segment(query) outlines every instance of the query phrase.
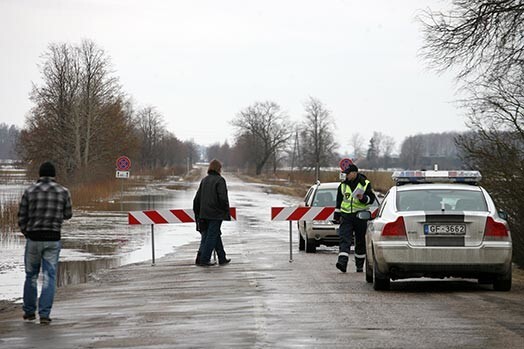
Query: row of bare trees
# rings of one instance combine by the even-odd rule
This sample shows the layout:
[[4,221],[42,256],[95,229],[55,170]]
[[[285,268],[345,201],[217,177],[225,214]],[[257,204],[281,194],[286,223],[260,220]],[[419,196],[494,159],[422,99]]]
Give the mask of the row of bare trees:
[[473,1],[453,0],[451,11],[445,13],[428,11],[422,20],[426,37],[424,52],[429,63],[437,69],[442,71],[453,69],[466,97],[462,102],[468,116],[470,132],[459,137],[458,144],[468,165],[482,171],[484,185],[493,195],[498,205],[508,212],[513,235],[515,260],[524,265],[524,223],[521,219],[524,215],[524,130],[524,0],[479,0]]
[[182,142],[165,129],[162,115],[151,106],[135,110],[130,98],[125,95],[119,82],[112,70],[109,56],[91,40],[84,40],[78,45],[64,43],[50,44],[43,56],[41,66],[42,84],[33,86],[30,96],[33,105],[20,135],[18,151],[22,158],[35,167],[44,160],[51,160],[56,163],[62,177],[67,181],[81,181],[105,176],[114,175],[115,161],[120,155],[129,155],[133,160],[134,167],[151,168],[162,166],[185,165],[188,158],[195,157],[195,147],[193,142]]

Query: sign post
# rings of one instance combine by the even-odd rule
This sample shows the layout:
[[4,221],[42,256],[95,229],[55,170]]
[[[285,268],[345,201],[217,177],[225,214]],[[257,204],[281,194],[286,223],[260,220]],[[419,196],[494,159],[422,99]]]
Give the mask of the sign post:
[[[125,179],[129,179],[130,175],[129,168],[130,170],[131,164],[131,160],[126,156],[121,156],[117,159],[116,164],[117,169],[116,174],[116,178],[118,178],[122,180]],[[120,200],[121,212],[123,209],[123,181],[121,181],[121,196]]]
[[340,176],[340,180],[344,180],[345,179],[345,175],[342,172],[348,168],[354,162],[350,159],[348,158],[344,158],[340,160],[339,165],[339,166],[341,170]]

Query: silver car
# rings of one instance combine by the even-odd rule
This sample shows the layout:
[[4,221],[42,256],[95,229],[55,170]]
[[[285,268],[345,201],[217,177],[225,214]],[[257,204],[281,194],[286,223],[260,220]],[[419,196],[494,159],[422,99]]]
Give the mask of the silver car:
[[[297,221],[299,235],[299,250],[304,250],[308,253],[314,253],[319,245],[332,246],[338,246],[339,242],[339,237],[337,231],[338,225],[334,224],[329,220],[324,221]],[[341,182],[333,182],[323,183],[317,182],[317,184],[311,186],[300,205],[304,207],[336,207],[337,189]]]
[[398,184],[389,190],[380,207],[376,218],[368,222],[366,238],[366,280],[373,283],[374,289],[383,290],[390,288],[390,280],[418,277],[442,278],[449,277],[476,278],[481,283],[492,283],[495,290],[506,291],[511,289],[512,267],[511,269],[512,247],[511,235],[503,212],[498,212],[488,192],[477,184],[481,177],[478,171],[399,171],[392,175]]

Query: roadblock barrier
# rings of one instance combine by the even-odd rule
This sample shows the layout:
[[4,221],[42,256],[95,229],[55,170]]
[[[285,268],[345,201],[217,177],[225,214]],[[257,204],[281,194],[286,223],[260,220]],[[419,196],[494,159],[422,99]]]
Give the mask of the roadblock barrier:
[[333,218],[335,207],[271,207],[271,221],[289,221],[289,235],[290,257],[289,262],[293,262],[292,249],[292,221],[302,221],[325,220],[332,220]]
[[333,219],[335,207],[271,207],[271,220],[278,221],[301,221],[324,220],[329,220]]
[[[143,224],[162,224],[185,223],[195,223],[195,217],[192,209],[173,209],[167,210],[156,210],[136,211],[128,212],[128,224],[132,225]],[[230,208],[231,219],[236,221],[236,208]]]
[[[159,224],[188,223],[195,223],[195,217],[193,209],[172,209],[170,210],[167,209],[163,210],[156,210],[134,211],[128,212],[128,225],[142,225],[147,224],[151,225],[152,251],[152,265],[155,265],[154,229],[154,225]],[[232,220],[236,220],[236,208],[232,207],[230,209],[230,215]]]

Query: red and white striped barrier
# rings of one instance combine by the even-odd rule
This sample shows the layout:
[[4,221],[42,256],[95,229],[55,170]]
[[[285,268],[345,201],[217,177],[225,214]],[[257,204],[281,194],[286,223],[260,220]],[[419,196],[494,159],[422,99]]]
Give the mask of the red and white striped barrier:
[[336,207],[271,207],[271,221],[302,221],[325,220],[329,220],[333,219],[333,214]]
[[[128,224],[132,225],[145,224],[160,224],[183,223],[191,223],[195,222],[194,213],[192,209],[173,209],[169,210],[156,210],[136,211],[128,212]],[[236,208],[230,208],[231,219],[236,221]]]

